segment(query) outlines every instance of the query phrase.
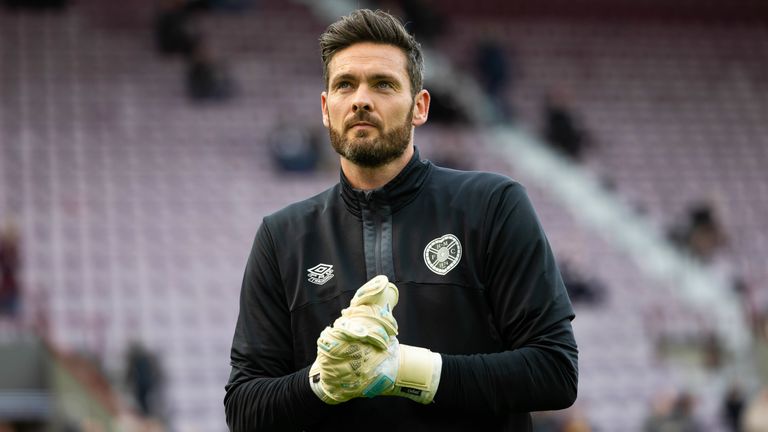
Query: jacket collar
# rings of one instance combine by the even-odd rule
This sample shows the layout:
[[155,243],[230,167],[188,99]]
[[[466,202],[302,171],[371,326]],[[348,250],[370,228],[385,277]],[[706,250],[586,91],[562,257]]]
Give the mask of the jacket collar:
[[340,172],[341,195],[348,210],[357,216],[360,216],[362,207],[372,207],[382,209],[388,208],[393,213],[411,202],[418,194],[432,167],[431,162],[420,160],[418,148],[414,148],[414,153],[410,161],[396,177],[382,187],[369,191],[365,191],[353,188],[341,169]]

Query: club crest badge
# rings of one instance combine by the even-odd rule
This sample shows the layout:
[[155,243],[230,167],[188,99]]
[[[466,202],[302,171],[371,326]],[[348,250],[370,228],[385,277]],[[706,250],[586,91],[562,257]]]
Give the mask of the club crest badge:
[[333,265],[321,263],[311,268],[307,269],[308,273],[308,281],[315,284],[320,285],[324,284],[334,277],[333,270]]
[[451,271],[460,261],[462,254],[462,247],[457,237],[451,234],[447,234],[439,238],[432,240],[425,248],[423,254],[425,263],[430,270],[439,275],[444,275]]

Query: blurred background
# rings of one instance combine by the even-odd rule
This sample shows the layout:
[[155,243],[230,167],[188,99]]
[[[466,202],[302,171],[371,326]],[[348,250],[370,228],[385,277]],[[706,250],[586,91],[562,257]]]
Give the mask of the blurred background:
[[536,431],[768,431],[767,353],[768,253],[768,4],[762,0],[443,0],[341,1],[219,0],[5,0],[0,3],[0,431],[225,431],[223,400],[242,274],[251,242],[263,216],[338,182],[338,165],[321,122],[319,93],[324,89],[317,38],[329,23],[358,6],[379,7],[401,16],[427,50],[426,86],[433,96],[429,122],[415,133],[421,156],[450,167],[501,172],[526,185],[560,263],[577,315],[573,324],[581,352],[578,402],[569,411],[535,414]]

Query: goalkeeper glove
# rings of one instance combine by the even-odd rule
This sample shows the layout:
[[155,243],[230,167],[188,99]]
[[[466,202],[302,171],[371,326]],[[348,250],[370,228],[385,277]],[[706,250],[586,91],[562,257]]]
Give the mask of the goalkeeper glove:
[[[333,327],[327,327],[321,334],[317,342],[318,356],[310,371],[310,383],[314,392],[325,402],[332,404],[339,403],[362,395],[359,389],[363,384],[363,377],[375,376],[370,368],[381,364],[381,359],[368,361],[371,356],[381,356],[386,351],[397,332],[397,323],[391,313],[398,300],[398,289],[384,276],[379,276],[372,279],[358,289],[351,302],[351,306],[342,311],[342,316],[335,321]],[[321,369],[324,373],[321,382]]]
[[431,402],[438,387],[442,364],[441,356],[426,349],[399,344],[396,338],[397,324],[391,314],[392,309],[397,302],[398,296],[397,288],[384,276],[377,276],[358,290],[351,302],[351,307],[342,311],[342,317],[335,321],[333,328],[325,328],[318,340],[318,356],[310,371],[310,382],[315,393],[326,403],[335,404],[357,397],[374,397],[378,395],[392,395],[406,397],[421,403]]

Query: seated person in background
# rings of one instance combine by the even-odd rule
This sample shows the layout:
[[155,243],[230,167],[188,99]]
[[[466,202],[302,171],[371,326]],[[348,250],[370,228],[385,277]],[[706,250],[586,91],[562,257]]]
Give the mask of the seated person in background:
[[195,101],[218,100],[225,100],[231,98],[234,94],[234,86],[232,80],[223,64],[217,61],[214,57],[209,46],[202,38],[195,46],[189,59],[187,74],[187,89],[189,97]]
[[708,263],[712,261],[718,251],[727,244],[727,237],[712,205],[705,202],[700,202],[689,207],[685,222],[680,226],[673,228],[670,233],[671,240],[691,255],[703,262]]
[[507,122],[513,120],[513,110],[507,98],[508,90],[513,86],[515,60],[509,53],[510,50],[492,36],[488,36],[477,44],[475,55],[475,64],[480,84],[483,90],[493,105],[497,122]]
[[169,55],[174,54],[190,55],[199,39],[199,32],[195,27],[192,17],[191,9],[185,0],[161,0],[159,10],[156,15],[154,25],[155,41],[157,48],[160,53]]
[[690,225],[687,238],[687,246],[692,255],[705,262],[710,261],[718,250],[726,244],[726,236],[722,226],[716,216],[714,210],[710,205],[702,203],[691,208],[689,215]]
[[18,279],[19,261],[18,236],[14,225],[10,224],[0,230],[0,315],[6,315],[11,317],[15,317],[19,306],[20,288]]
[[320,136],[310,128],[290,123],[285,119],[269,133],[268,140],[269,149],[275,165],[283,172],[306,173],[315,172],[320,158]]
[[567,262],[562,262],[560,265],[561,274],[571,301],[575,304],[598,304],[602,303],[604,296],[604,287],[592,279],[586,278],[578,272],[574,270],[572,266]]
[[556,89],[549,92],[545,97],[544,114],[544,139],[555,149],[577,161],[581,159],[584,151],[589,145],[588,132],[578,123],[575,112],[570,103],[567,96],[563,90]]
[[665,432],[669,431],[682,432],[697,432],[703,430],[702,426],[694,413],[695,403],[695,399],[692,394],[685,392],[681,392],[672,400],[665,400],[663,404],[656,407],[651,416],[646,421],[643,428],[643,432]]

